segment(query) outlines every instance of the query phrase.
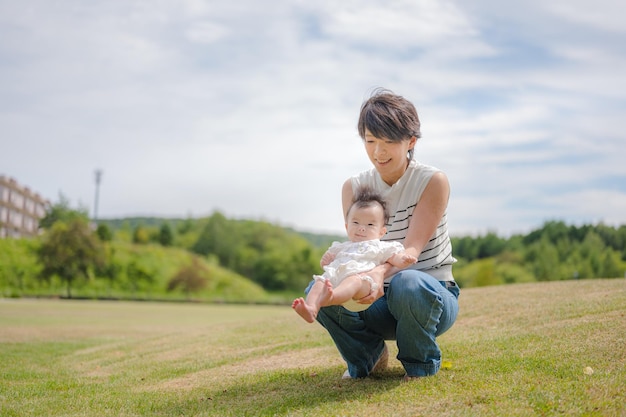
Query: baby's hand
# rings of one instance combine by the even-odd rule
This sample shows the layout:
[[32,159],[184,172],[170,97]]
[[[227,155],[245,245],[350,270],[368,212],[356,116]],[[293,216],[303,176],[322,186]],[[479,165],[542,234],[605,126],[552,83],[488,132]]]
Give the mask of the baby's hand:
[[322,257],[320,263],[321,266],[323,267],[329,264],[334,260],[335,256],[329,252],[326,252]]
[[402,254],[402,262],[406,263],[408,265],[415,264],[413,263],[417,262],[417,258],[415,256],[407,254],[406,252],[403,256]]
[[398,254],[393,255],[387,262],[398,268],[404,268],[409,266],[417,262],[417,258],[409,254],[403,252]]
[[407,254],[403,254],[402,257],[402,262],[407,266],[413,264],[417,262],[417,258],[414,256]]

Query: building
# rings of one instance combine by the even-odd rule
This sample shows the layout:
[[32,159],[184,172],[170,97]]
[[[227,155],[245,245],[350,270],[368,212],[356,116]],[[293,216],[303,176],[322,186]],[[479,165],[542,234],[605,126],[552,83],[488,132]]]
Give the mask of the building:
[[45,216],[47,209],[50,205],[49,201],[44,199],[38,194],[33,192],[27,187],[19,185],[15,179],[0,175],[0,238],[14,237],[15,238],[35,236],[39,234],[39,220]]

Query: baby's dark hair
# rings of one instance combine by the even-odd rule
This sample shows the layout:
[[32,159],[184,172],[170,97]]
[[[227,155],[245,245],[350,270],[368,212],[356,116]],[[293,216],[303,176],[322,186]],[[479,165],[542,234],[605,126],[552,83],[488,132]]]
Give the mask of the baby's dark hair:
[[352,203],[346,214],[346,218],[353,207],[360,208],[364,208],[369,207],[373,205],[378,204],[382,207],[384,215],[384,222],[386,225],[389,221],[390,217],[387,207],[387,203],[383,197],[378,193],[371,188],[367,186],[360,186],[356,191],[353,198]]

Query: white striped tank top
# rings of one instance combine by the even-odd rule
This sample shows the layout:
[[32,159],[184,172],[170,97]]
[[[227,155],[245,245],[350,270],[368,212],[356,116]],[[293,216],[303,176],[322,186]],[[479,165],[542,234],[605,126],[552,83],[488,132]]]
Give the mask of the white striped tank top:
[[[382,195],[387,202],[390,218],[387,228],[387,232],[380,240],[385,241],[397,241],[403,243],[413,214],[414,209],[420,199],[423,192],[434,173],[440,171],[436,168],[411,160],[407,169],[401,178],[391,186],[384,182],[375,169],[368,170],[356,175],[351,178],[354,193],[360,185],[366,185]],[[452,255],[452,247],[448,233],[447,220],[447,213],[444,213],[438,227],[418,258],[418,262],[409,268],[424,271],[441,281],[449,281],[454,280],[452,273],[452,264],[457,261]]]

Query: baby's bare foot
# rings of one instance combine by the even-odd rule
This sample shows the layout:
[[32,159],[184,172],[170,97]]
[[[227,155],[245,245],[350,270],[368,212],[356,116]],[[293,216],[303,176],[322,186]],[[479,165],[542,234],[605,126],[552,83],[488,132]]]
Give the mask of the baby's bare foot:
[[306,304],[305,300],[301,297],[294,300],[292,304],[292,308],[303,318],[309,323],[313,323],[315,320],[317,315],[317,311],[312,307]]

